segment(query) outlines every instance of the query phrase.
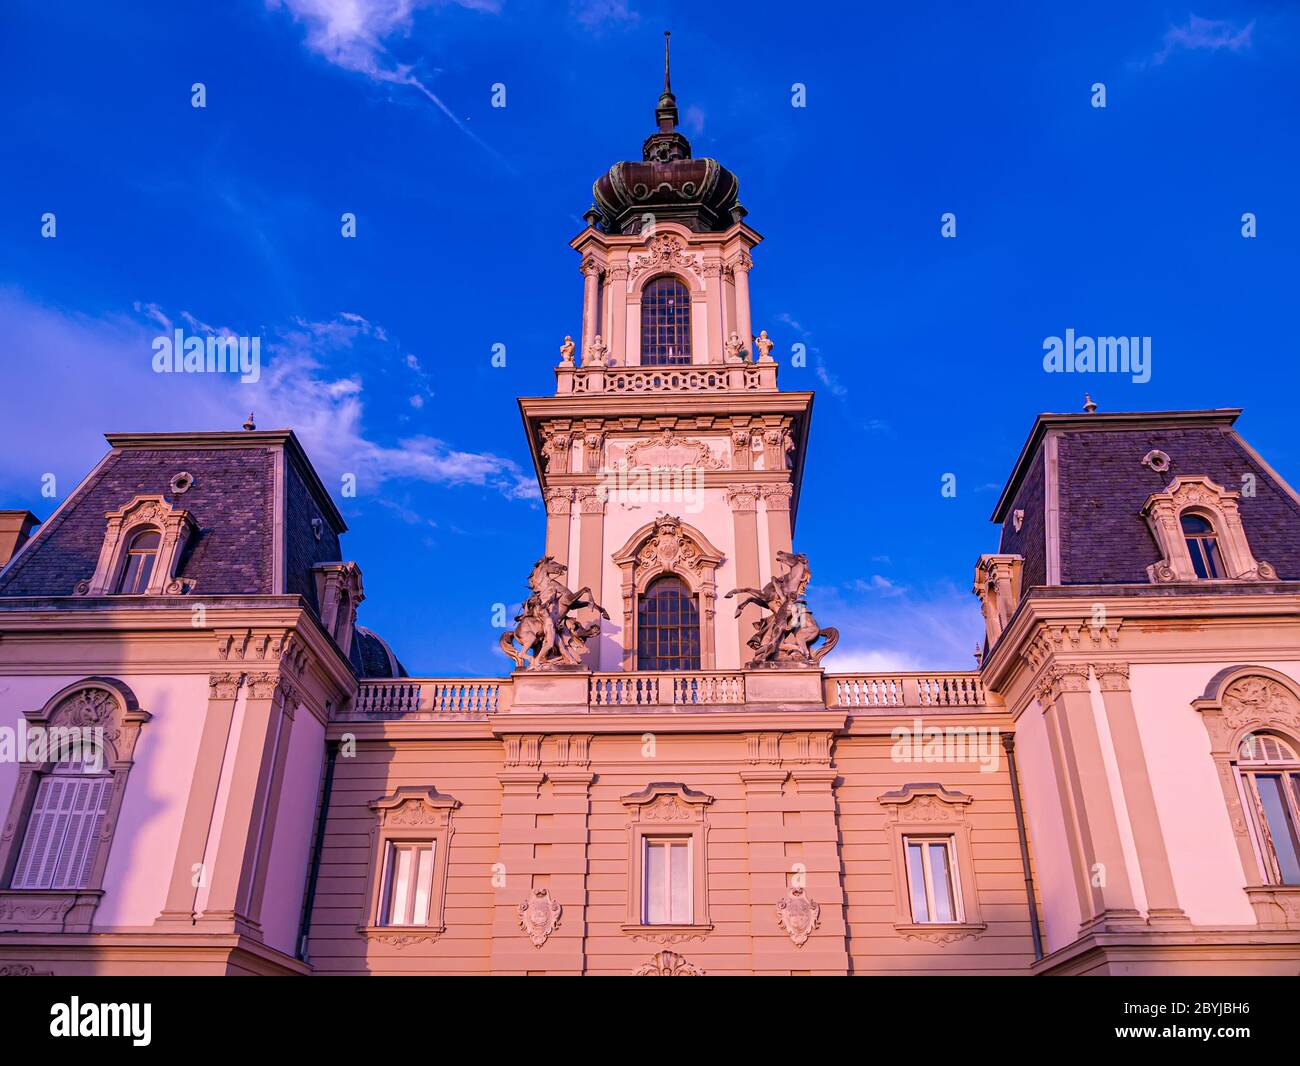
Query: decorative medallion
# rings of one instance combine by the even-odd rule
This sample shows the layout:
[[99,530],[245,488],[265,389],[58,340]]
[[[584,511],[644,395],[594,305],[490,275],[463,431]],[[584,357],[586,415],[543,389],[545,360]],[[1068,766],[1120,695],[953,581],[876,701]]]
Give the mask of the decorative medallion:
[[1141,463],[1157,473],[1166,473],[1172,465],[1171,457],[1163,451],[1154,449],[1147,452],[1142,458]]
[[787,893],[777,904],[777,920],[796,946],[801,947],[809,938],[820,922],[820,906],[808,896],[804,888],[797,887],[790,889]]
[[677,953],[665,950],[654,955],[647,964],[633,971],[633,976],[704,976],[704,971],[690,963],[687,959]]
[[714,456],[704,441],[680,437],[666,429],[660,435],[632,444],[626,451],[626,461],[629,469],[643,467],[666,469],[699,468],[709,470],[721,469],[724,464],[722,460]]
[[559,925],[562,912],[561,904],[550,896],[548,888],[533,889],[527,900],[518,906],[520,926],[537,948],[543,946],[551,934]]
[[700,260],[698,256],[687,253],[681,240],[674,236],[665,234],[652,238],[649,247],[649,254],[637,256],[630,275],[633,281],[642,273],[650,269],[678,267],[691,270],[698,275],[701,270]]

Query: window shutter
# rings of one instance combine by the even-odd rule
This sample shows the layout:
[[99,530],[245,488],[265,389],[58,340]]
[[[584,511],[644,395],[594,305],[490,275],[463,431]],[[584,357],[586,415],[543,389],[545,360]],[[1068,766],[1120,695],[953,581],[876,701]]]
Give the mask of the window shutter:
[[56,837],[62,836],[58,812],[68,780],[45,775],[38,783],[37,795],[30,813],[22,847],[12,883],[14,888],[42,888],[41,871],[46,865],[47,856],[57,847]]
[[87,870],[94,857],[94,838],[102,819],[101,807],[108,778],[76,778],[68,791],[71,797],[67,805],[66,828],[49,887],[59,889],[81,888],[84,883],[82,877],[83,869]]
[[111,778],[67,776],[51,773],[40,780],[11,887],[23,889],[71,889],[86,885],[94,861],[98,834],[107,808]]

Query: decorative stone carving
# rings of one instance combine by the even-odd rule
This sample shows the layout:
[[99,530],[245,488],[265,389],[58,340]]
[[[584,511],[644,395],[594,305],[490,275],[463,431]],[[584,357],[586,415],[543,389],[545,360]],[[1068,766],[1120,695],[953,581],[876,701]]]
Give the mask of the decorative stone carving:
[[541,448],[544,470],[547,474],[569,474],[572,438],[569,433],[549,430],[543,430],[543,443]]
[[774,362],[771,352],[774,346],[774,342],[769,338],[766,330],[761,330],[753,345],[760,351],[759,362]]
[[170,491],[175,495],[183,495],[193,486],[195,479],[191,473],[183,471],[176,474],[170,479],[169,486]]
[[578,620],[577,611],[591,607],[601,618],[609,619],[607,612],[595,602],[589,587],[585,586],[575,592],[570,590],[562,580],[568,568],[546,555],[535,564],[528,581],[530,593],[515,621],[516,627],[500,637],[500,649],[513,660],[517,669],[537,670],[579,668],[586,649],[586,641],[599,632],[599,619],[586,624]]
[[734,364],[746,362],[744,358],[745,350],[743,341],[734,330],[730,334],[725,343],[725,362]]
[[756,484],[739,484],[728,486],[725,493],[727,502],[733,512],[755,511],[763,487]]
[[1168,454],[1158,449],[1149,450],[1143,457],[1141,463],[1157,473],[1168,472],[1173,462]]
[[1022,531],[1025,515],[1024,509],[1017,509],[1013,511],[1013,528],[1016,533]]
[[321,624],[332,637],[344,656],[348,657],[355,631],[357,608],[365,598],[361,570],[355,562],[329,562],[316,564],[311,570],[316,583],[317,599]]
[[575,494],[573,488],[551,488],[546,490],[545,497],[547,515],[570,515],[572,508],[572,504],[575,498]]
[[[746,643],[754,650],[754,656],[746,665],[747,669],[770,667],[817,667],[822,659],[838,643],[839,631],[833,627],[821,628],[808,608],[803,594],[811,577],[807,557],[801,553],[779,551],[775,557],[785,572],[774,576],[762,589],[737,588],[726,594],[726,599],[738,595],[736,617],[752,602],[770,612],[769,616],[760,618],[754,623],[755,633]],[[818,647],[813,647],[818,640],[825,641]]]
[[985,621],[987,642],[991,648],[996,643],[1019,603],[1023,562],[1023,556],[1011,554],[985,554],[980,557],[975,570],[974,591],[979,600]]
[[704,441],[676,436],[670,429],[666,429],[658,436],[632,444],[627,450],[625,457],[628,468],[647,467],[666,469],[677,469],[689,467],[711,470],[723,468],[723,462],[712,453]]
[[561,357],[560,366],[568,367],[572,367],[574,363],[575,344],[571,336],[566,335],[560,349],[560,353]]
[[686,958],[674,952],[665,950],[655,954],[648,963],[634,970],[633,976],[705,976],[704,971],[690,963]]
[[702,268],[699,256],[687,253],[680,238],[669,234],[662,234],[651,239],[648,254],[637,255],[631,267],[630,276],[633,281],[647,270],[668,269],[687,269],[699,276]]
[[518,906],[520,926],[529,937],[534,946],[539,948],[544,945],[551,934],[559,925],[562,912],[562,905],[550,896],[549,888],[532,889],[527,900]]
[[1181,516],[1188,511],[1202,515],[1213,525],[1218,542],[1219,556],[1224,570],[1223,579],[1245,581],[1274,581],[1278,575],[1270,563],[1254,559],[1243,527],[1238,508],[1239,493],[1230,492],[1207,477],[1178,475],[1172,480],[1164,492],[1152,494],[1141,509],[1162,554],[1161,560],[1147,567],[1152,582],[1195,581],[1197,577],[1181,526]]
[[609,350],[600,334],[596,334],[583,353],[582,365],[584,368],[591,367],[602,367],[607,365]]
[[793,494],[793,485],[786,483],[773,485],[763,485],[761,491],[763,500],[767,511],[789,511]]
[[778,901],[776,911],[778,922],[797,947],[802,947],[820,923],[820,906],[808,896],[805,889],[801,887],[790,888],[783,898]]

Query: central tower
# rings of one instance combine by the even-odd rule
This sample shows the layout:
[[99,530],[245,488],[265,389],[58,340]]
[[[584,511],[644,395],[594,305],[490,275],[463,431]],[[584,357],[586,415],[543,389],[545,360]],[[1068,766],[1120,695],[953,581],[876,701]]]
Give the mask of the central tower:
[[586,665],[594,671],[738,670],[747,660],[757,607],[747,607],[738,621],[725,593],[736,587],[760,587],[772,577],[777,552],[790,551],[813,394],[779,391],[773,341],[752,328],[748,277],[761,236],[746,223],[736,175],[711,158],[695,158],[678,125],[665,35],[664,87],[655,110],[657,129],[644,141],[641,160],[618,162],[596,180],[586,228],[569,243],[578,255],[584,293],[580,344],[566,336],[556,368],[556,395],[519,401],[547,508],[546,554],[566,565],[572,586],[587,586],[611,616],[589,648]]

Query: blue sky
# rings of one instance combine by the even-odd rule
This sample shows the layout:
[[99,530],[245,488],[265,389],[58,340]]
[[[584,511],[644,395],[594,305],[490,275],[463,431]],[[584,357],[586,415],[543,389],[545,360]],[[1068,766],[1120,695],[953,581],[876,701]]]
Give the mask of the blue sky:
[[[344,544],[366,576],[361,621],[385,635],[415,674],[504,674],[491,607],[518,600],[545,530],[514,397],[549,393],[559,340],[580,330],[581,278],[567,240],[580,230],[593,179],[618,159],[635,158],[654,121],[663,28],[674,30],[674,86],[695,154],[713,156],[738,173],[751,224],[765,235],[751,278],[755,328],[810,351],[807,368],[782,367],[782,386],[819,391],[795,545],[811,557],[813,609],[846,635],[827,668],[968,668],[981,625],[969,587],[974,559],[997,544],[988,516],[1036,412],[1079,410],[1086,389],[1105,411],[1244,406],[1240,429],[1287,478],[1300,481],[1300,448],[1295,431],[1299,19],[1292,5],[1079,4],[1074,15],[1043,4],[747,5],[728,14],[688,3],[345,0],[100,5],[17,1],[0,14],[0,314],[7,384],[1,393],[0,505],[50,513],[42,476],[69,492],[104,450],[103,431],[236,428],[253,408],[260,426],[295,427],[331,489],[355,472],[358,496],[338,500],[352,529]],[[152,337],[175,327],[264,336],[264,371],[258,383],[152,373]],[[1065,332],[1152,337],[1151,381],[1042,372],[1042,340]],[[357,238],[340,237],[341,213],[356,213]],[[957,238],[940,237],[942,213],[957,215]],[[1257,215],[1258,237],[1242,238],[1242,213]],[[192,83],[206,85],[206,108],[191,107]],[[806,85],[807,107],[791,107],[793,83]],[[44,213],[56,215],[57,237],[40,236]],[[944,473],[957,475],[956,497],[940,495]],[[493,84],[506,85],[506,107],[491,107]],[[493,344],[506,345],[507,366],[491,366]],[[1091,106],[1095,82],[1106,85],[1106,108]]]

